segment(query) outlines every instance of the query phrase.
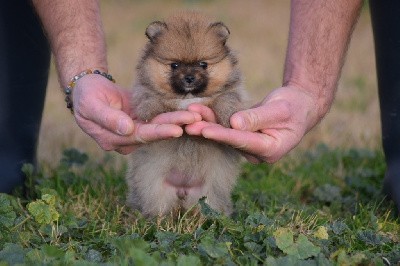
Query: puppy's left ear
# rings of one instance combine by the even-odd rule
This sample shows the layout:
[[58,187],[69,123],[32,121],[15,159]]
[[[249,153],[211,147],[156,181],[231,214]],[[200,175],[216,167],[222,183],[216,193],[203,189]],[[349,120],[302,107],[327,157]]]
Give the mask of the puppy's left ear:
[[218,22],[214,23],[209,26],[211,30],[213,30],[221,40],[225,46],[226,41],[228,38],[230,34],[230,32],[227,26],[221,22]]
[[146,28],[146,32],[145,33],[148,39],[152,42],[159,36],[167,29],[167,25],[163,22],[159,21],[154,21]]

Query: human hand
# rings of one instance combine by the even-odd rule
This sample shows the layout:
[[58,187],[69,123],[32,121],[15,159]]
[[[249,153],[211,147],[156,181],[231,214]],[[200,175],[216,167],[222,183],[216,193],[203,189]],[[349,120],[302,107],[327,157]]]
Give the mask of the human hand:
[[201,115],[187,111],[180,111],[162,114],[159,115],[149,122],[139,121],[135,115],[131,106],[131,93],[99,75],[86,75],[77,81],[73,92],[74,114],[76,121],[80,128],[94,139],[101,148],[107,151],[114,150],[122,154],[130,154],[138,145],[152,141],[182,136],[183,132],[182,125],[189,124],[201,120]]
[[263,101],[252,108],[247,110],[237,112],[230,117],[231,128],[226,128],[215,123],[215,115],[211,109],[205,106],[197,104],[193,104],[187,108],[189,111],[196,112],[202,116],[203,120],[186,126],[185,129],[188,134],[202,136],[209,139],[230,145],[244,152],[247,159],[251,162],[255,163],[264,161],[265,162],[272,163],[277,161],[296,146],[300,142],[302,138],[319,120],[317,102],[313,96],[298,88],[293,86],[285,86],[277,89],[270,93]]

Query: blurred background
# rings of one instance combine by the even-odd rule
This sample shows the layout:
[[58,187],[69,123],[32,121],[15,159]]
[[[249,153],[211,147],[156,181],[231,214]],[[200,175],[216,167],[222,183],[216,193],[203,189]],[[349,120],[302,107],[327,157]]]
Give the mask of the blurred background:
[[[268,92],[281,85],[289,23],[290,7],[290,0],[253,0],[249,1],[235,0],[172,1],[152,0],[119,0],[107,1],[101,1],[103,22],[107,40],[108,49],[109,71],[120,85],[131,89],[135,76],[135,66],[146,39],[144,33],[148,24],[155,20],[161,20],[176,10],[193,9],[202,11],[225,23],[232,33],[228,42],[231,48],[237,52],[241,69],[245,78],[245,84],[253,103],[261,101]],[[374,55],[374,48],[368,6],[365,6],[354,32],[333,107],[323,121],[306,136],[299,147],[291,153],[311,149],[321,142],[331,147],[348,147],[381,149],[379,114]],[[86,152],[93,158],[102,158],[104,153],[93,140],[79,129],[69,111],[65,108],[64,96],[59,87],[55,70],[53,64],[49,82],[38,150],[39,162],[50,165],[57,164],[64,149],[74,147]],[[111,152],[116,158],[124,160],[122,155]]]

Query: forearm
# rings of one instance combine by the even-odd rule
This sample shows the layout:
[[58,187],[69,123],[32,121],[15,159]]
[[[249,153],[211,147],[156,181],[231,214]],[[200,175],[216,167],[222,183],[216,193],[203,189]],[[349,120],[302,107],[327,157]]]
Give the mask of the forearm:
[[42,22],[50,43],[55,59],[61,86],[65,87],[72,77],[84,70],[91,68],[107,71],[106,49],[105,45],[103,28],[101,21],[100,9],[98,1],[92,0],[85,1],[77,0],[59,1],[61,0],[33,0],[33,4]]
[[333,100],[338,81],[352,31],[359,15],[362,4],[362,0],[328,0],[324,1],[316,0],[292,0],[291,7],[291,17],[289,39],[285,67],[283,84],[286,86],[294,85],[305,91],[317,100],[317,106],[311,127],[321,119],[328,111]]

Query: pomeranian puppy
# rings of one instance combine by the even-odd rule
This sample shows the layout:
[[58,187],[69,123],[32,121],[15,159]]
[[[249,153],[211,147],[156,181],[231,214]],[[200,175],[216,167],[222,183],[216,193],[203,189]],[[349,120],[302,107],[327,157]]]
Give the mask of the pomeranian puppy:
[[[149,41],[137,66],[137,81],[133,89],[133,105],[139,118],[144,121],[149,121],[161,113],[185,109],[192,103],[200,103],[209,107],[215,112],[218,123],[226,127],[230,127],[230,116],[241,109],[244,95],[241,82],[241,75],[237,65],[237,59],[226,44],[230,31],[222,22],[216,22],[201,13],[190,11],[175,14],[164,21],[155,21],[146,28],[146,35]],[[131,154],[128,172],[126,177],[129,189],[127,199],[128,206],[138,210],[148,217],[164,215],[176,209],[187,210],[197,203],[199,199],[205,196],[207,204],[214,209],[227,215],[232,213],[231,193],[240,169],[240,153],[232,147],[199,137],[184,135],[179,138],[159,141],[142,145]]]

